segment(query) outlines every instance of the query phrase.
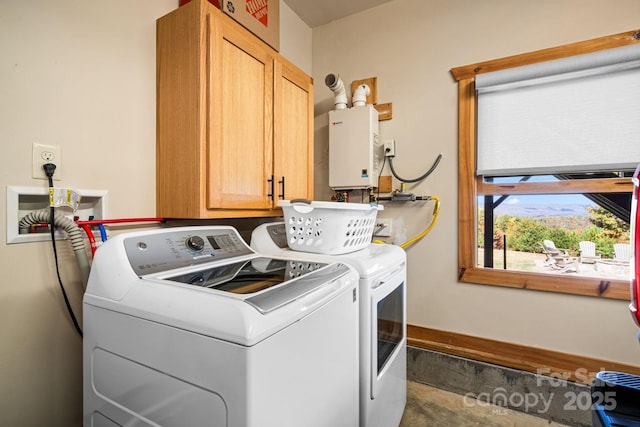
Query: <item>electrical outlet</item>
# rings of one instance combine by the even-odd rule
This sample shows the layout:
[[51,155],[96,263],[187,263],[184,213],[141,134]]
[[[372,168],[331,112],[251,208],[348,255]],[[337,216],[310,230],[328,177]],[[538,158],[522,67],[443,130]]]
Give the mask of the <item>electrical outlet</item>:
[[384,140],[384,153],[386,157],[394,157],[395,155],[395,141],[394,139]]
[[392,219],[384,219],[378,218],[375,225],[373,235],[380,237],[391,237],[392,233]]
[[43,164],[52,163],[56,165],[56,168],[53,176],[53,180],[61,180],[61,150],[60,146],[55,146],[33,143],[32,174],[33,179],[48,179],[43,168]]

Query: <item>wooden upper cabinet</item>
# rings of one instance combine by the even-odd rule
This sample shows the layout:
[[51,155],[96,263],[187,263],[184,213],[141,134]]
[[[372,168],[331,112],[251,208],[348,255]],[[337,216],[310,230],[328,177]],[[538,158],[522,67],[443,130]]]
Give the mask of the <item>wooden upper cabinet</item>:
[[300,198],[313,199],[313,154],[314,150],[313,141],[313,85],[310,77],[294,66],[285,62],[276,62],[275,67],[274,113],[274,158],[275,194],[278,199],[293,199]]
[[211,209],[221,208],[240,209],[268,209],[272,207],[270,196],[270,183],[273,167],[272,157],[273,133],[273,96],[274,56],[234,23],[214,19],[210,39],[211,64],[208,71],[210,131],[208,145],[209,168],[207,207]]
[[208,218],[270,216],[282,214],[277,207],[277,199],[313,198],[313,84],[312,79],[230,18],[204,0],[194,0],[158,20],[157,31],[157,216],[171,218]]

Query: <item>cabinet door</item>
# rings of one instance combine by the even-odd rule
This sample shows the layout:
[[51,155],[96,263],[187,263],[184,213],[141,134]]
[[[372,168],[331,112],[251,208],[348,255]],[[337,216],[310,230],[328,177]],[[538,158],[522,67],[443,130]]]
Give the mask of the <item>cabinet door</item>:
[[275,113],[274,130],[274,173],[276,181],[276,196],[280,199],[291,199],[300,198],[313,199],[313,81],[310,77],[297,68],[284,61],[280,61],[275,64],[275,73],[274,106]]
[[246,33],[220,18],[210,17],[209,30],[210,55],[208,77],[209,94],[208,99],[208,177],[208,193],[207,204],[209,209],[270,209],[273,205],[270,181],[273,172],[273,88],[274,58],[266,48],[256,42]]

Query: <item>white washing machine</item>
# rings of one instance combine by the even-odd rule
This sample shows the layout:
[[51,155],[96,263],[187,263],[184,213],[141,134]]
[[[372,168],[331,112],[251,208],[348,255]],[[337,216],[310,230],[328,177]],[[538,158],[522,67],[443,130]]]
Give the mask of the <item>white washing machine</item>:
[[360,418],[360,427],[390,427],[399,425],[406,403],[406,252],[397,246],[372,244],[366,248],[355,252],[339,255],[325,255],[295,251],[288,248],[284,222],[262,224],[252,232],[251,243],[252,248],[259,252],[283,258],[303,259],[318,262],[339,262],[351,265],[360,276]]
[[205,426],[261,427],[339,426],[350,427],[358,425],[358,275],[350,266],[336,262],[318,262],[262,256],[249,249],[233,227],[210,226],[173,228],[121,234],[105,242],[96,253],[83,303],[84,334],[83,351],[84,398],[83,421],[85,427],[150,426],[200,427]]

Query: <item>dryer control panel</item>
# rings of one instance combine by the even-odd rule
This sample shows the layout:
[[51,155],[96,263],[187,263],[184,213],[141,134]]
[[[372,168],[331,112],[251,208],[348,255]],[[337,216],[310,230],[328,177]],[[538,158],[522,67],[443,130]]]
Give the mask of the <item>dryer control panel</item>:
[[146,275],[228,258],[249,255],[254,253],[242,239],[233,227],[186,227],[182,229],[155,230],[151,234],[143,233],[124,239],[124,245],[128,260],[132,268],[138,276]]

